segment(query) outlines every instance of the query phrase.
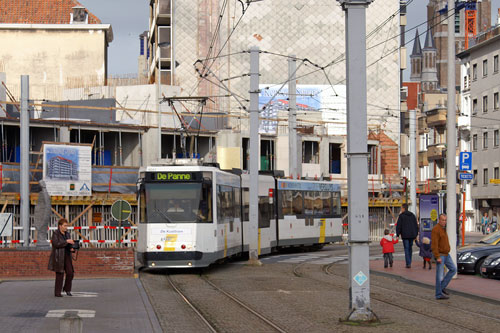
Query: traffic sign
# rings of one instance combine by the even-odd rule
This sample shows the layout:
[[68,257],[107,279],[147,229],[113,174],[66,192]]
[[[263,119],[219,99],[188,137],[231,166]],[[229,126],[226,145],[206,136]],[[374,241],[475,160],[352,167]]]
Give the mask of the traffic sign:
[[460,171],[470,171],[472,168],[472,153],[470,152],[461,152],[460,155]]
[[131,213],[131,206],[127,201],[123,200],[116,200],[112,205],[111,209],[111,213],[113,218],[119,221],[124,221],[128,219],[130,217]]
[[473,174],[469,173],[459,173],[459,179],[462,180],[472,180],[473,178]]

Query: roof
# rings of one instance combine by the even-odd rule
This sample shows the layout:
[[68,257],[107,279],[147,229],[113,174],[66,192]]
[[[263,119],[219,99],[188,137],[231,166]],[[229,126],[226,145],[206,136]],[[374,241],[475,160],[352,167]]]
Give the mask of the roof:
[[431,28],[428,28],[427,31],[424,47],[424,49],[436,49],[436,44],[435,46],[434,37],[433,39]]
[[[0,0],[0,23],[29,24],[70,24],[70,19],[73,7],[82,6],[80,2],[76,0]],[[86,9],[89,24],[101,24],[100,20]]]
[[414,40],[413,50],[411,56],[422,56],[422,53],[418,29],[416,29],[416,32]]

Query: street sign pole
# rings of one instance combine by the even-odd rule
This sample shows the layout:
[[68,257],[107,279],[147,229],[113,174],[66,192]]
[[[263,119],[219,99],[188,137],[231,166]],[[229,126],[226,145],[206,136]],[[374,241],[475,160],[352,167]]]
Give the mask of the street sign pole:
[[462,246],[466,245],[465,244],[465,228],[466,214],[465,210],[466,192],[466,180],[462,181],[462,190],[463,188],[462,195],[462,238]]

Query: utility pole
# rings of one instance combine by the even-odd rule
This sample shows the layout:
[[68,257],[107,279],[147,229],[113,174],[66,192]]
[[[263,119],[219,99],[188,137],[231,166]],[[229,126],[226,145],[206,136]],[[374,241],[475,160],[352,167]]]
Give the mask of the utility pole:
[[[450,257],[456,265],[456,213],[456,128],[455,75],[455,15],[449,15],[448,20],[448,38],[447,77],[448,83],[447,106],[447,157],[446,155],[447,166],[446,170],[447,176],[447,207],[446,211],[447,217],[447,233],[450,244]],[[448,13],[454,13],[455,5],[455,0],[448,0]]]
[[417,201],[416,197],[417,177],[417,160],[416,137],[416,110],[409,110],[410,120],[410,194],[411,206],[410,211],[416,215],[416,207]]
[[251,264],[260,265],[258,258],[258,192],[259,182],[258,183],[259,168],[259,108],[259,48],[253,46],[250,50],[250,114],[250,162],[249,166],[250,170],[249,209],[249,261]]
[[345,13],[345,22],[347,89],[347,149],[348,171],[348,192],[349,254],[350,310],[347,320],[364,322],[377,320],[370,307],[369,236],[368,209],[368,175],[367,124],[366,59],[366,9],[373,0],[337,0],[341,5]]
[[289,121],[288,125],[289,129],[289,175],[293,177],[294,175],[297,177],[299,172],[297,166],[298,166],[297,155],[297,137],[296,126],[297,128],[296,119],[297,112],[296,99],[296,62],[295,55],[291,55],[288,61],[289,69],[288,93],[289,97]]
[[21,104],[20,121],[21,125],[20,132],[20,141],[21,153],[20,166],[21,170],[20,179],[20,218],[23,229],[23,247],[29,247],[30,222],[30,213],[29,172],[30,165],[29,160],[29,138],[30,120],[28,100],[29,100],[29,75],[21,75]]

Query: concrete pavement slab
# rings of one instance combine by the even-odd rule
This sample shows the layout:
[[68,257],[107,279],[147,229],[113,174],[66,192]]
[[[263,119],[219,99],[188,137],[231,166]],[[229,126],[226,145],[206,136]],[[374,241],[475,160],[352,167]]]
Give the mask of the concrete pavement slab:
[[132,278],[118,279],[89,279],[73,281],[73,297],[66,296],[61,298],[54,297],[54,280],[24,281],[3,281],[0,285],[0,332],[57,332],[59,328],[59,320],[58,315],[67,311],[75,311],[82,314],[84,331],[91,332],[161,332],[161,329],[140,281]]

